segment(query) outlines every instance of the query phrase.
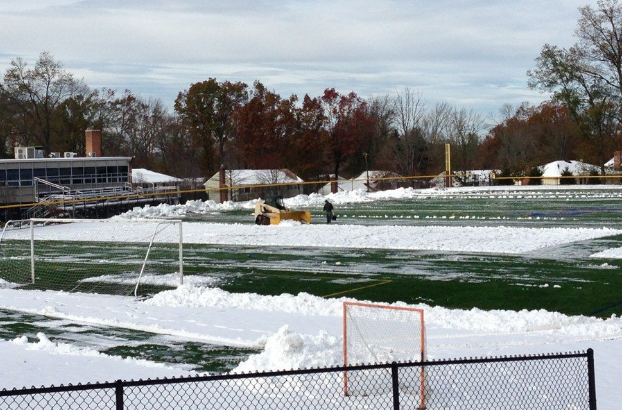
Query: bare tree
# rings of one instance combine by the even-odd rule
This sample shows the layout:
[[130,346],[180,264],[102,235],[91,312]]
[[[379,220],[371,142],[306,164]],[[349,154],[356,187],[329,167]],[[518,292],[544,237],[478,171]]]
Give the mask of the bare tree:
[[444,169],[444,157],[445,153],[444,144],[449,142],[450,128],[452,116],[454,110],[447,102],[439,102],[430,110],[425,115],[422,122],[423,134],[428,144],[428,148],[427,153],[430,166],[437,165],[434,169],[428,170],[435,173]]
[[30,136],[32,136],[35,142],[41,145],[46,152],[50,151],[52,141],[52,123],[56,108],[68,98],[80,94],[88,94],[88,88],[80,81],[75,80],[71,74],[63,70],[61,63],[54,60],[50,53],[43,52],[32,69],[28,67],[26,61],[18,57],[12,61],[4,76],[4,83],[1,87],[3,92],[11,101],[25,120],[23,124],[25,128],[21,133],[26,137],[23,143],[31,144]]
[[435,105],[433,109],[428,112],[423,121],[423,125],[427,140],[432,144],[439,144],[447,142],[452,115],[454,110],[447,102],[440,102]]
[[393,156],[395,160],[398,171],[407,175],[413,175],[421,171],[423,159],[426,157],[426,142],[423,134],[421,125],[425,112],[425,105],[420,94],[406,88],[403,93],[399,94],[395,97],[394,104],[395,122],[397,130],[397,137],[394,141],[393,150]]
[[450,130],[450,140],[454,149],[452,153],[455,159],[453,162],[456,168],[465,171],[472,169],[476,162],[481,133],[484,126],[484,122],[481,115],[472,110],[463,109],[455,109],[451,117]]

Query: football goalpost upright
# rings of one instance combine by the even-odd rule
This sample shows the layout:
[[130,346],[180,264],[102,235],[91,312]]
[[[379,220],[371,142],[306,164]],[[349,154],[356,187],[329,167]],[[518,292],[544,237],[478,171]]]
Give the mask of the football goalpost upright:
[[[423,309],[379,304],[352,302],[343,302],[343,350],[344,366],[349,366],[367,364],[376,364],[405,361],[412,362],[422,362],[426,360],[426,347],[424,314]],[[345,371],[344,376],[344,394],[349,395],[365,395],[385,393],[390,390],[391,377],[378,377],[378,373],[374,373],[370,371]],[[411,394],[419,396],[419,408],[425,408],[425,371],[424,367],[414,368],[419,374],[406,383],[400,383],[400,388]]]
[[164,288],[174,288],[183,283],[183,233],[181,220],[80,219],[34,218],[30,220],[30,284],[38,288],[120,294],[139,296]]

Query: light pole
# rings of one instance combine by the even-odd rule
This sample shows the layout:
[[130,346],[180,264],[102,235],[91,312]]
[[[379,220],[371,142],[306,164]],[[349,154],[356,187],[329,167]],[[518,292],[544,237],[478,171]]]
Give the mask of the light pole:
[[364,159],[365,159],[366,171],[366,180],[367,192],[369,192],[370,191],[369,180],[368,160],[368,153],[363,153]]

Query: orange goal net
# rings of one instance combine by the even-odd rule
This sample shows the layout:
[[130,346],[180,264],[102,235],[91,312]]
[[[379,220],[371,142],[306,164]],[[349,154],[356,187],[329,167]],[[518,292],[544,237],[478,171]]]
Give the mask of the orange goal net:
[[[343,302],[343,348],[344,366],[401,362],[426,361],[426,350],[424,313],[422,309],[379,304],[352,302]],[[391,379],[379,374],[374,375],[372,371],[347,371],[344,375],[344,391],[346,395],[360,395],[381,394],[390,388]],[[413,370],[419,373],[416,377],[410,378],[409,386],[399,386],[406,393],[421,395],[421,404],[425,399],[425,369],[420,367]]]

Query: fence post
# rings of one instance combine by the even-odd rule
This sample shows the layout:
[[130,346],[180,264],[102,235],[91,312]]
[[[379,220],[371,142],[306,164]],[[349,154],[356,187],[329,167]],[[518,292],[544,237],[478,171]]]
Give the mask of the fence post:
[[589,392],[589,406],[590,410],[597,410],[596,401],[595,373],[594,358],[594,352],[592,348],[587,349],[588,367]]
[[124,410],[124,404],[123,402],[124,398],[123,385],[123,381],[121,380],[117,380],[115,384],[116,384],[115,388],[116,404],[116,410]]
[[393,410],[400,410],[399,395],[399,389],[398,370],[398,366],[396,362],[392,362],[391,367],[392,380],[393,398]]

